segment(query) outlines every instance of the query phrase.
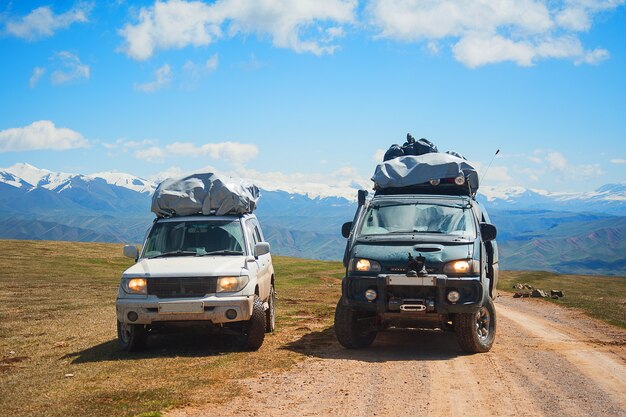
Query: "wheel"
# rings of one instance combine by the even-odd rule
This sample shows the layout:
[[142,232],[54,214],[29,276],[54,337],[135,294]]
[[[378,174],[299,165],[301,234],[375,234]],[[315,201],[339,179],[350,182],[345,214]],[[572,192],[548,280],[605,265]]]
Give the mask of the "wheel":
[[335,317],[334,328],[337,339],[341,345],[349,349],[355,349],[368,347],[372,344],[376,337],[376,332],[371,330],[362,319],[370,317],[372,315],[362,312],[361,313],[343,305],[343,298],[338,301],[335,313]]
[[238,345],[242,350],[253,351],[258,350],[263,343],[265,335],[266,325],[266,316],[263,307],[263,302],[256,294],[254,297],[253,309],[251,318],[245,323],[242,329],[242,333],[238,339]]
[[139,350],[145,348],[147,340],[148,332],[144,325],[124,323],[117,321],[118,344],[120,349],[125,352],[130,352]]
[[265,311],[266,329],[265,328],[266,333],[270,333],[274,332],[275,328],[275,303],[276,297],[274,287],[272,284],[270,287],[270,293],[268,299],[269,308]]
[[493,301],[490,297],[482,308],[476,313],[462,313],[456,314],[455,321],[455,331],[457,336],[457,340],[462,350],[469,353],[481,353],[488,352],[491,348],[494,342],[496,333],[496,313]]

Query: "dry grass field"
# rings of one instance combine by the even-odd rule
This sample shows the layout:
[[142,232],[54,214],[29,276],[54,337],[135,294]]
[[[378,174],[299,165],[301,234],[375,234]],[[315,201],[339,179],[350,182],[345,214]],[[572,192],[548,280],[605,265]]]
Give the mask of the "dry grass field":
[[[341,263],[275,257],[277,304],[277,332],[267,336],[261,351],[250,353],[235,351],[227,337],[192,332],[154,337],[148,350],[135,354],[125,354],[117,351],[114,306],[119,276],[133,262],[121,256],[122,245],[89,243],[0,241],[0,416],[158,416],[162,410],[177,406],[219,403],[241,394],[239,379],[289,367],[307,356],[307,352],[330,344],[334,337],[330,328],[335,305],[340,295],[340,281],[344,271]],[[503,273],[501,287],[510,289],[514,282],[526,282],[548,290],[554,287],[565,291],[566,297],[560,303],[586,309],[596,316],[624,327],[626,278],[559,276],[549,273]]]
[[133,261],[121,256],[122,245],[56,242],[0,241],[0,416],[71,416],[158,415],[159,411],[172,406],[224,401],[240,392],[236,379],[275,369],[288,367],[304,355],[299,352],[299,340],[307,333],[330,326],[332,313],[340,292],[340,281],[343,271],[341,263],[309,261],[274,257],[277,276],[277,332],[267,336],[261,351],[250,353],[234,351],[228,338],[207,334],[190,333],[155,337],[148,350],[137,354],[123,354],[117,350],[114,306],[119,276]]

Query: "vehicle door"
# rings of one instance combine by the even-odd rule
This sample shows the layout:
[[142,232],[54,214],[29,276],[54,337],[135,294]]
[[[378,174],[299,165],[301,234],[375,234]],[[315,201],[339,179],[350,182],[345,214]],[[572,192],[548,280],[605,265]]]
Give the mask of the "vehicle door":
[[[263,298],[269,294],[269,289],[271,282],[271,271],[270,273],[271,260],[270,253],[256,257],[256,263],[259,269],[258,275],[259,295]],[[251,250],[254,251],[254,246],[258,243],[262,242],[263,240],[258,224],[253,218],[246,221],[246,228],[251,246]]]

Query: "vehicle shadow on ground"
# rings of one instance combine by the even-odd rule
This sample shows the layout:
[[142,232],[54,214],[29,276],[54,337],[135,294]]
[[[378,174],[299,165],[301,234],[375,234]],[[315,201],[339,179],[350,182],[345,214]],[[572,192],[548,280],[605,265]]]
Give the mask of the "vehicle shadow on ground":
[[321,331],[307,333],[300,338],[284,346],[283,348],[302,354],[323,359],[344,359],[369,362],[378,362],[412,360],[446,360],[466,354],[459,347],[454,333],[437,330],[415,330],[411,329],[401,330],[390,330],[378,333],[376,340],[370,347],[362,349],[346,349],[339,344],[335,336],[333,327],[329,327]]
[[134,352],[126,353],[119,350],[117,339],[113,339],[103,343],[75,352],[65,355],[62,359],[70,359],[72,364],[125,360],[129,361],[153,358],[194,357],[216,356],[228,353],[240,351],[236,345],[234,338],[228,335],[220,335],[216,333],[197,331],[185,331],[174,333],[151,335],[148,340],[147,348]]

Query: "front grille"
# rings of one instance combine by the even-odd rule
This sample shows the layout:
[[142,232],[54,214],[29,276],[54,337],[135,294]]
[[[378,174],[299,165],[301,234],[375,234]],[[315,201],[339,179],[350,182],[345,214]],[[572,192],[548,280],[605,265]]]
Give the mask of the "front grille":
[[416,286],[388,286],[387,291],[388,297],[393,298],[407,299],[420,298],[436,298],[436,287]]
[[216,292],[217,277],[193,277],[171,278],[156,278],[148,279],[148,294],[157,296],[159,298],[180,298],[199,297]]

